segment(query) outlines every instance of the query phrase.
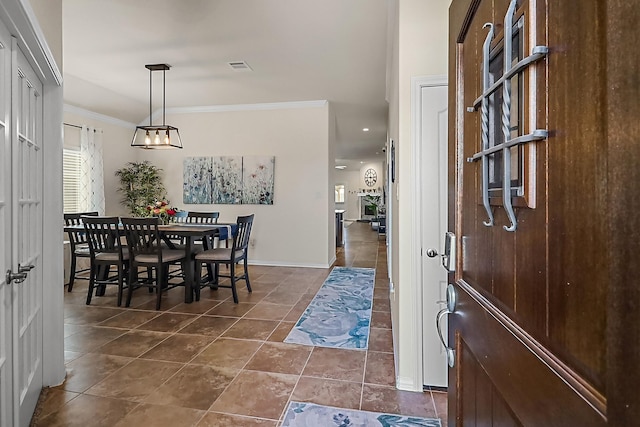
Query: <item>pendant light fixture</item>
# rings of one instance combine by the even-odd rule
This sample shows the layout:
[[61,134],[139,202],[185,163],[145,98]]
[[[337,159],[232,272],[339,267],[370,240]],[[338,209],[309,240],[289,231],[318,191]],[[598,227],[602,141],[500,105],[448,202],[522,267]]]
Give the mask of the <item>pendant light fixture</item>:
[[[131,144],[132,147],[136,147],[148,149],[156,149],[183,148],[178,128],[165,124],[165,77],[166,71],[170,69],[169,64],[150,64],[145,66],[149,71],[149,93],[149,126],[137,126]],[[152,73],[155,71],[162,71],[163,88],[162,115],[162,125],[153,125],[152,98]]]

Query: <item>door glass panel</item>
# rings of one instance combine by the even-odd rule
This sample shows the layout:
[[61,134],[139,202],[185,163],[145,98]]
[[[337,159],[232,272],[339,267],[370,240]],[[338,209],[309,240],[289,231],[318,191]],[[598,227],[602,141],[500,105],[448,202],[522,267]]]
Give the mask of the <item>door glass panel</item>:
[[[521,81],[523,73],[518,73],[511,78],[510,131],[509,139],[523,135],[522,129],[523,117],[523,95]],[[504,137],[502,125],[503,90],[500,88],[489,96],[489,147],[493,147],[504,142]],[[519,145],[510,148],[511,152],[511,184],[512,196],[522,195],[523,169],[523,147]],[[489,155],[489,188],[491,194],[501,190],[503,186],[503,155],[501,151]],[[504,61],[503,43],[499,43],[492,51],[489,66],[490,85],[494,84],[503,75]],[[512,66],[523,58],[524,47],[522,34],[523,16],[514,26],[512,41]]]

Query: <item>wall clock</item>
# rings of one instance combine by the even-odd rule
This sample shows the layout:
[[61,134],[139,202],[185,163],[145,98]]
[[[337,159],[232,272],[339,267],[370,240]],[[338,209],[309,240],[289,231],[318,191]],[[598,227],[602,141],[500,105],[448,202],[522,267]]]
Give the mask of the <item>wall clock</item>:
[[374,186],[377,181],[377,174],[375,170],[370,168],[365,171],[364,176],[364,180],[366,185],[370,187]]

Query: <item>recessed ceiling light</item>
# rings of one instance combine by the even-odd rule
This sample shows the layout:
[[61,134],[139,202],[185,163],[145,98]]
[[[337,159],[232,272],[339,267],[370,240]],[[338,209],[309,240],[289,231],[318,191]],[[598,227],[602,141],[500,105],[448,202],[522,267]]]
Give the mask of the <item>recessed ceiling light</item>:
[[337,165],[336,164],[335,169],[339,169],[342,170],[346,168],[348,166],[344,165]]
[[364,132],[368,132],[369,130],[369,128],[366,128],[366,127],[362,129]]
[[360,161],[360,164],[364,164],[364,161]]

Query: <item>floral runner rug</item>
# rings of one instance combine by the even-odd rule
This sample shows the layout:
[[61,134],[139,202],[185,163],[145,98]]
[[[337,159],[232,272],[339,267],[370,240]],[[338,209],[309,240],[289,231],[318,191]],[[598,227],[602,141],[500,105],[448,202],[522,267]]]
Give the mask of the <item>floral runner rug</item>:
[[410,427],[441,427],[441,423],[439,419],[426,418],[379,413],[323,406],[310,403],[290,402],[288,407],[281,427],[316,427],[320,426],[327,427]]
[[352,349],[367,349],[368,344],[374,287],[375,269],[365,268],[335,267],[331,272],[284,342],[289,343],[326,347]]

